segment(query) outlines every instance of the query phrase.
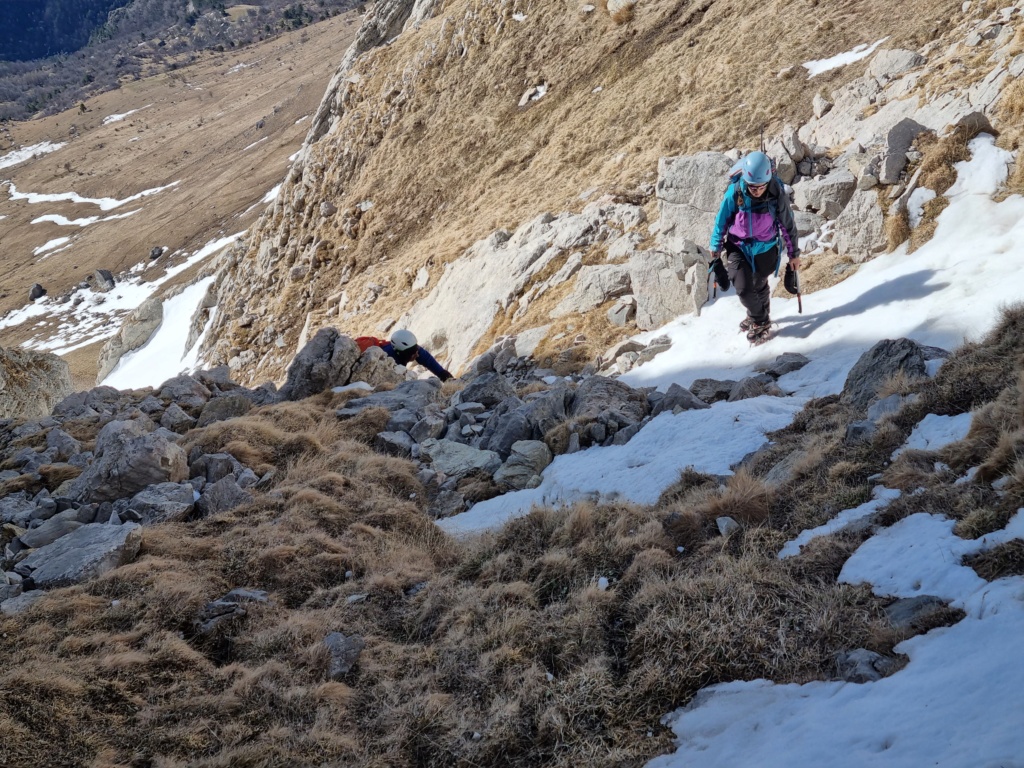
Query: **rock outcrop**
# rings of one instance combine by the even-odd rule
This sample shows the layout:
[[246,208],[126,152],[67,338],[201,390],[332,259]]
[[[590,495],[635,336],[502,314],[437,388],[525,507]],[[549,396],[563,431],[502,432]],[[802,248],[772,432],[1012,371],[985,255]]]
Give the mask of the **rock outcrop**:
[[0,348],[0,418],[37,418],[49,414],[52,408],[72,391],[72,384],[69,365],[57,355],[14,348]]

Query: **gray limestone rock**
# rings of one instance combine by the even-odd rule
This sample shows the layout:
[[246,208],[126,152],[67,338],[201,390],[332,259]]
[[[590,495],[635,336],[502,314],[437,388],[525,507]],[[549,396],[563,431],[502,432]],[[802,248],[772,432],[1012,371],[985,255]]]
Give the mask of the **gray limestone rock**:
[[162,399],[171,401],[184,408],[201,408],[209,399],[212,393],[208,388],[192,376],[186,375],[181,375],[164,382],[159,388],[158,396]]
[[386,431],[403,431],[411,434],[415,426],[421,419],[415,412],[407,409],[401,409],[392,413],[385,427]]
[[847,427],[845,437],[846,444],[850,445],[860,443],[866,443],[870,441],[877,431],[877,426],[875,422],[871,420],[860,420],[850,423]]
[[927,128],[911,118],[904,118],[889,129],[886,139],[886,149],[880,166],[878,179],[881,184],[892,185],[899,182],[907,161],[907,153],[917,136]]
[[414,440],[409,434],[403,431],[386,431],[377,434],[374,439],[373,448],[381,453],[402,458],[407,458],[411,457]]
[[528,409],[518,398],[512,397],[497,406],[481,434],[480,447],[495,452],[503,459],[508,459],[515,443],[534,437],[534,430],[528,414]]
[[675,409],[683,410],[706,409],[711,407],[708,403],[704,402],[691,391],[682,387],[676,383],[672,383],[662,397],[652,409],[651,415],[656,416],[665,411],[680,412]]
[[104,344],[99,354],[97,384],[101,383],[113,370],[124,355],[145,345],[162,322],[163,316],[163,301],[155,296],[147,299],[126,317],[117,333]]
[[269,603],[268,593],[264,591],[239,588],[232,590],[225,595],[205,605],[200,611],[193,622],[193,627],[198,636],[208,636],[224,623],[246,615],[247,611],[244,605],[255,603]]
[[79,583],[134,560],[142,543],[142,527],[134,522],[118,526],[99,524],[85,525],[34,552],[16,566],[16,571],[30,577],[37,588],[52,589]]
[[925,64],[927,60],[919,54],[913,51],[902,49],[883,49],[876,52],[872,58],[866,70],[866,75],[875,78],[884,83],[898,75]]
[[143,524],[180,521],[187,518],[195,506],[194,488],[190,483],[160,483],[148,487],[131,498],[128,508],[136,512]]
[[397,365],[381,348],[374,346],[367,349],[357,360],[353,366],[350,376],[350,381],[359,381],[364,382],[375,388],[382,387],[391,387],[405,381],[405,372],[403,367]]
[[776,379],[782,376],[802,368],[810,362],[806,356],[798,353],[784,353],[776,357],[772,363],[760,366],[755,370],[769,375]]
[[6,349],[0,348],[0,418],[35,418],[49,415],[52,409],[73,391],[69,365],[65,360],[53,354],[15,348]]
[[803,180],[793,185],[793,202],[796,207],[802,210],[816,212],[830,220],[836,219],[846,206],[856,190],[856,178],[847,170],[833,172],[823,178]]
[[416,422],[408,431],[410,435],[417,443],[432,438],[439,438],[443,433],[446,426],[447,422],[442,414],[429,411],[424,414],[424,417]]
[[324,639],[323,643],[328,650],[330,661],[328,672],[328,677],[334,681],[341,681],[351,670],[356,664],[361,653],[365,647],[365,641],[360,636],[347,636],[339,632],[332,632]]
[[74,500],[100,502],[127,497],[155,483],[184,481],[188,475],[187,457],[181,448],[158,433],[150,433],[151,422],[147,420],[112,421],[101,429],[96,442],[96,458],[72,483],[67,495]]
[[884,216],[878,201],[878,196],[873,190],[855,192],[848,204],[836,220],[833,238],[833,242],[839,254],[850,257],[855,263],[863,262],[887,249],[887,240],[884,228]]
[[508,398],[516,396],[515,390],[509,381],[499,373],[486,373],[472,380],[461,392],[461,403],[477,402],[487,407],[494,406]]
[[97,269],[88,277],[88,281],[92,283],[94,290],[98,292],[109,292],[115,287],[116,283],[115,279],[110,271],[105,269]]
[[945,601],[938,597],[930,595],[919,595],[914,597],[899,599],[884,609],[886,616],[893,627],[900,630],[915,629],[927,623],[928,619],[937,613],[945,610],[947,606]]
[[494,481],[511,489],[521,489],[526,488],[534,477],[540,475],[553,459],[553,455],[548,447],[543,441],[529,440],[522,440],[512,444],[510,453],[507,460],[494,474]]
[[46,594],[45,590],[32,590],[4,600],[0,604],[0,613],[9,616],[17,615],[26,611],[29,607]]
[[681,315],[697,313],[708,297],[707,264],[710,256],[699,246],[690,240],[684,240],[672,251],[644,251],[635,253],[628,262],[630,284],[637,303],[635,321],[638,328],[645,331],[656,328]]
[[779,488],[789,483],[794,478],[795,468],[809,455],[804,451],[798,450],[790,453],[774,465],[762,479],[763,484],[771,488]]
[[295,357],[288,367],[285,384],[281,389],[281,396],[287,400],[300,400],[332,387],[347,384],[360,354],[359,348],[353,339],[343,335],[335,328],[321,328]]
[[896,664],[893,659],[882,656],[875,652],[864,649],[857,649],[846,652],[842,652],[836,655],[837,675],[838,679],[853,683],[863,683],[877,681],[890,674],[895,670]]
[[450,477],[461,477],[474,470],[482,470],[491,475],[503,464],[500,456],[494,451],[482,450],[448,440],[428,439],[420,445],[421,457],[429,461],[432,468]]
[[744,378],[735,384],[728,398],[728,402],[734,402],[763,395],[780,396],[785,395],[774,381],[772,377],[765,374],[757,376]]
[[384,408],[392,412],[404,409],[419,411],[436,401],[440,387],[440,381],[434,378],[403,382],[392,390],[372,393],[364,397],[353,399],[337,410],[336,415],[341,419],[350,418],[369,408]]
[[47,520],[40,526],[24,533],[19,537],[19,541],[27,548],[36,549],[47,546],[62,537],[82,527],[83,523],[77,521],[71,516],[57,515]]
[[621,381],[595,375],[584,379],[576,390],[567,415],[581,422],[592,421],[600,421],[605,424],[614,423],[621,428],[640,421],[651,411],[645,392],[633,389]]
[[702,378],[694,381],[690,386],[690,390],[697,398],[706,403],[710,404],[728,399],[737,382],[732,380],[719,380],[707,378]]
[[65,461],[72,456],[80,453],[82,448],[81,443],[70,435],[59,428],[55,427],[48,432],[46,438],[46,443],[47,447],[56,451],[55,458],[61,461]]
[[177,403],[171,403],[165,410],[160,420],[160,425],[165,428],[173,432],[180,434],[184,434],[195,425],[196,420],[182,409]]
[[205,486],[200,497],[195,503],[195,507],[201,516],[205,517],[232,509],[251,500],[253,496],[247,491],[239,486],[234,476],[229,475],[215,482]]
[[910,339],[903,338],[895,340],[883,340],[877,343],[869,350],[863,354],[848,374],[841,396],[841,401],[864,411],[872,401],[876,399],[878,390],[882,383],[902,370],[912,377],[923,377],[927,373],[925,352],[920,345]]
[[195,427],[200,428],[215,422],[243,416],[253,407],[253,403],[246,397],[239,395],[228,395],[213,398],[204,405],[196,421]]
[[734,162],[727,155],[714,152],[703,152],[691,156],[663,157],[659,159],[655,192],[658,200],[659,218],[658,249],[673,254],[683,248],[684,241],[705,242],[713,227],[723,194],[728,184],[728,173]]
[[566,315],[586,312],[599,306],[630,291],[630,270],[626,265],[606,264],[601,265],[582,267],[577,274],[573,290],[550,313],[550,318],[557,318]]

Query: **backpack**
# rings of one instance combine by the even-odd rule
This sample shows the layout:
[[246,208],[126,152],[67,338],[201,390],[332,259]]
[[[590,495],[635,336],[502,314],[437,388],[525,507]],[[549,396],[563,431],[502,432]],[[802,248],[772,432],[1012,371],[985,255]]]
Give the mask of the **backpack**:
[[388,343],[388,340],[370,336],[361,336],[354,339],[355,342],[359,348],[360,353],[364,353],[368,349],[373,346],[382,347]]

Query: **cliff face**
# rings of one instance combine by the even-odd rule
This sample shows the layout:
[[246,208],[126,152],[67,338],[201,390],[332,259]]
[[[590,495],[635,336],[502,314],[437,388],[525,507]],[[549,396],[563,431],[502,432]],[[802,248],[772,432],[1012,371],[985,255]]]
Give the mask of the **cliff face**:
[[[544,212],[578,211],[596,198],[650,207],[658,158],[703,150],[757,147],[761,126],[776,136],[786,122],[801,125],[812,115],[812,102],[865,73],[863,61],[810,78],[801,63],[828,57],[886,37],[886,48],[939,48],[949,31],[987,13],[985,7],[963,13],[960,2],[873,2],[853,10],[819,6],[814,0],[756,5],[723,2],[702,4],[657,0],[637,5],[630,23],[618,24],[600,9],[572,4],[505,0],[431,2],[377,3],[324,97],[304,146],[271,206],[222,269],[218,281],[218,313],[202,356],[210,364],[230,363],[234,376],[246,381],[278,379],[301,343],[320,327],[331,324],[352,335],[386,332],[467,248],[499,228],[512,229]],[[918,92],[940,92],[986,74],[965,54],[957,67],[927,72],[917,82]],[[516,330],[509,316],[498,313],[491,331]],[[466,289],[467,312],[475,300],[471,289]]]

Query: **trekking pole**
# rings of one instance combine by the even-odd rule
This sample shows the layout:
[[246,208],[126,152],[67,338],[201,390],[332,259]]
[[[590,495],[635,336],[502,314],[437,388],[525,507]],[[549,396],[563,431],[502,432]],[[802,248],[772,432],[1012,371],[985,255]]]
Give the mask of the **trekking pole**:
[[709,265],[707,272],[709,277],[713,282],[713,291],[712,298],[717,298],[717,288],[718,286],[717,277],[711,278],[714,266],[713,260]]
[[794,274],[794,280],[796,289],[796,293],[798,301],[798,313],[802,315],[802,297],[800,289],[799,276],[798,270],[793,270]]

